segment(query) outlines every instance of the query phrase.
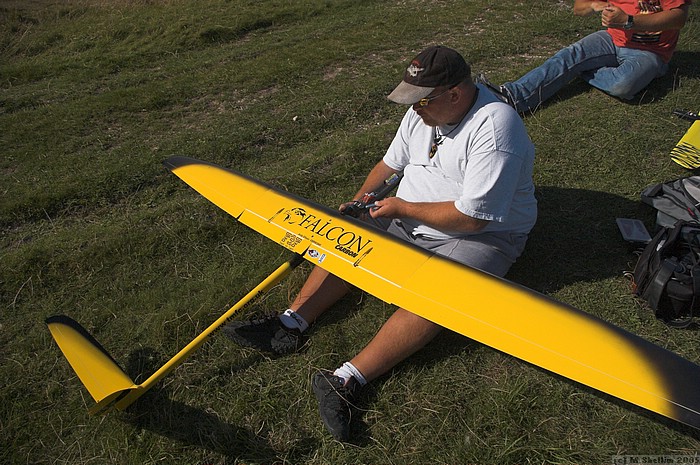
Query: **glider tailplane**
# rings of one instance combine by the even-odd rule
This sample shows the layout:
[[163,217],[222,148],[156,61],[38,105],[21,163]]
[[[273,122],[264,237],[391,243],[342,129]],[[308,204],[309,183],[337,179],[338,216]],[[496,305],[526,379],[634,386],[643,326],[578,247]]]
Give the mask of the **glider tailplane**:
[[88,411],[92,414],[105,412],[112,406],[113,402],[123,394],[137,387],[131,379],[119,366],[116,362],[95,338],[91,335],[76,321],[64,315],[58,315],[47,318],[46,323],[56,343],[82,383],[97,403]]

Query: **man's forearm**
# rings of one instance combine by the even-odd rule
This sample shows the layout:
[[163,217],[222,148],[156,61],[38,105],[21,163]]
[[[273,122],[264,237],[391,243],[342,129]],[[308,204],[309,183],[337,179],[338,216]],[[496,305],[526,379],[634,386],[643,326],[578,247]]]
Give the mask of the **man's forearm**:
[[439,202],[409,202],[401,201],[396,217],[409,217],[434,228],[445,231],[476,232],[484,228],[490,221],[477,219],[464,214],[456,208],[453,201]]
[[688,13],[688,6],[673,9],[652,14],[642,14],[634,15],[634,24],[631,30],[643,31],[679,30],[683,28],[687,19]]
[[407,216],[418,219],[428,225],[442,230],[468,232],[475,232],[484,228],[490,222],[471,217],[462,213],[454,207],[454,202],[449,202],[427,203],[409,203]]
[[361,199],[364,194],[375,191],[381,187],[386,179],[398,171],[392,169],[381,160],[370,172],[361,187],[352,199],[357,200]]

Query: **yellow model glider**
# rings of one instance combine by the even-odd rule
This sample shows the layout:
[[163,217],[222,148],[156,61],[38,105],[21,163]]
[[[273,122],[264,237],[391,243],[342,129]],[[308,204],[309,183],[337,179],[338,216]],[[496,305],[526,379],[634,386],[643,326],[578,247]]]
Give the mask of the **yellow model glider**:
[[[700,367],[639,337],[581,311],[511,282],[465,266],[413,246],[367,224],[232,171],[204,162],[182,157],[171,157],[164,164],[190,186],[241,222],[307,260],[346,280],[361,289],[387,302],[401,307],[456,332],[545,369],[654,412],[700,429]],[[58,344],[98,404],[102,401],[96,394],[110,400],[110,389],[100,386],[85,373],[81,374],[72,359],[81,358],[83,354],[65,353],[85,344],[72,342],[69,346]],[[114,374],[114,390],[121,392],[115,400],[117,408],[123,408],[144,390],[129,386],[129,379]],[[96,349],[87,352],[96,370],[108,363]]]
[[700,367],[639,337],[581,311],[511,282],[465,266],[413,246],[364,223],[229,170],[207,163],[182,157],[173,157],[164,162],[175,174],[209,200],[249,227],[365,291],[387,302],[404,308],[449,329],[504,352],[598,390],[700,429]]

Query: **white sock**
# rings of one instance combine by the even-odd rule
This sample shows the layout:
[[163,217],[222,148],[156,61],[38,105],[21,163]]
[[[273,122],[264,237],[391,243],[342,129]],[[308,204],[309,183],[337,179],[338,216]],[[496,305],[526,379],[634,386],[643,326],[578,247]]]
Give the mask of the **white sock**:
[[345,362],[342,366],[335,370],[334,375],[344,379],[346,383],[350,377],[354,377],[358,383],[362,386],[366,385],[367,381],[362,374],[353,364],[349,362]]
[[279,318],[284,326],[291,329],[297,329],[302,333],[309,328],[309,325],[304,318],[299,315],[294,311],[288,308],[284,313],[279,316]]

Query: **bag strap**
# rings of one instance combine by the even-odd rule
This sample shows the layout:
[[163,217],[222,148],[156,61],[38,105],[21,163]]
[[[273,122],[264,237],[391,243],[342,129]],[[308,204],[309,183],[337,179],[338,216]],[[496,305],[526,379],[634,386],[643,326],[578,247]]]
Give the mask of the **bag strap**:
[[665,321],[669,326],[677,328],[687,328],[693,322],[696,302],[697,294],[700,289],[700,276],[694,272],[698,267],[699,262],[692,250],[692,246],[690,243],[691,249],[691,254],[693,262],[693,266],[690,272],[692,287],[692,297],[689,308],[689,314],[686,318],[681,318]]
[[672,259],[665,259],[661,262],[659,270],[654,277],[645,291],[643,297],[656,312],[659,302],[664,290],[676,267],[676,261]]

